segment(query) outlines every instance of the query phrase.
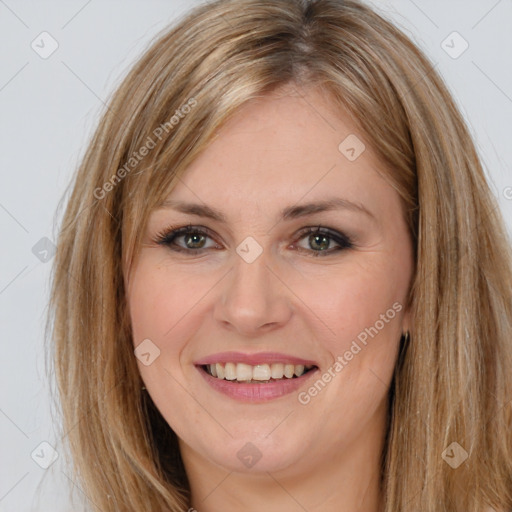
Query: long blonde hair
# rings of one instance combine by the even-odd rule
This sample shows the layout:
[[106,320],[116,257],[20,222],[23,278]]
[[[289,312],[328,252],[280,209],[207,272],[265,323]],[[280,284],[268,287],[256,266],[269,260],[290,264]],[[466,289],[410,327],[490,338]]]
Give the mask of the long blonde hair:
[[[52,354],[62,412],[64,437],[69,446],[80,486],[100,510],[184,511],[190,506],[189,487],[174,433],[144,391],[134,356],[125,293],[125,279],[136,262],[141,233],[152,209],[171,191],[187,167],[212,140],[219,128],[246,102],[288,84],[319,87],[330,97],[333,108],[344,107],[388,168],[387,178],[401,196],[417,259],[409,303],[414,325],[397,361],[390,397],[389,427],[382,462],[382,489],[386,512],[482,512],[483,508],[512,509],[512,442],[510,400],[512,396],[512,268],[509,243],[497,204],[489,189],[469,132],[446,87],[428,60],[402,32],[371,9],[354,0],[219,0],[196,7],[158,38],[132,68],[111,99],[75,177],[58,237],[51,293]],[[446,447],[468,457],[457,469],[446,462]]]

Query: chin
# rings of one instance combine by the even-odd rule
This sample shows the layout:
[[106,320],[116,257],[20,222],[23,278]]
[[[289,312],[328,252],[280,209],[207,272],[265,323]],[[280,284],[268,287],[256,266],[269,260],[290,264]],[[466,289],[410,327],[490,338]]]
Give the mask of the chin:
[[209,454],[209,458],[216,464],[229,471],[241,473],[254,474],[283,471],[297,463],[300,450],[300,446],[283,446],[277,448],[269,443],[256,442],[250,441],[243,441],[241,442],[234,442],[233,445],[225,449]]
[[193,441],[189,444],[200,457],[205,457],[214,464],[227,471],[252,474],[281,471],[297,464],[304,451],[305,442],[304,437],[292,437],[285,432],[278,436],[268,436],[269,429],[266,434],[256,435],[253,430],[230,437],[226,435],[219,439],[206,440],[202,438],[199,443]]

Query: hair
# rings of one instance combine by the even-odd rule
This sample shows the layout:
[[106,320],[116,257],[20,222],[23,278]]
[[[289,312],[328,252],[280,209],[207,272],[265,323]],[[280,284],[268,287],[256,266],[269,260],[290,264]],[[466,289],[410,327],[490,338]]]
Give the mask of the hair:
[[[415,266],[407,305],[413,317],[410,338],[399,353],[389,396],[389,421],[382,458],[382,493],[385,512],[482,512],[485,508],[512,509],[512,422],[510,409],[512,364],[512,268],[510,242],[495,198],[490,190],[470,133],[442,79],[416,45],[393,24],[357,0],[219,0],[196,6],[157,38],[136,62],[111,97],[74,178],[58,236],[50,299],[51,353],[61,407],[63,435],[74,460],[74,475],[91,501],[101,510],[183,511],[190,507],[190,489],[175,435],[142,386],[135,358],[124,284],[136,262],[143,230],[151,211],[169,194],[189,165],[212,141],[221,127],[249,100],[266,96],[287,85],[298,88],[315,87],[324,93],[334,110],[344,110],[384,164],[386,178],[400,196],[415,252]],[[469,456],[456,470],[443,460],[443,451],[456,441]]]

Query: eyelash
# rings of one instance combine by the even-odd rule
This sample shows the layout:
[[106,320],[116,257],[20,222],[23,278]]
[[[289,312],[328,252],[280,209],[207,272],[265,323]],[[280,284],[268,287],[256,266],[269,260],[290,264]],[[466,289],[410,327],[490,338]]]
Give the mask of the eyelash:
[[[172,226],[156,234],[154,243],[165,246],[176,252],[185,253],[201,254],[205,251],[213,248],[188,249],[174,245],[174,241],[181,236],[192,234],[197,234],[213,238],[212,234],[207,228],[189,225],[180,227]],[[321,235],[336,242],[340,247],[332,249],[317,251],[312,251],[311,256],[316,257],[320,256],[322,257],[331,255],[337,252],[353,248],[354,246],[351,239],[345,234],[320,226],[314,228],[308,227],[301,230],[297,235],[297,242],[309,235]],[[307,249],[297,248],[301,252],[305,251],[310,252]]]

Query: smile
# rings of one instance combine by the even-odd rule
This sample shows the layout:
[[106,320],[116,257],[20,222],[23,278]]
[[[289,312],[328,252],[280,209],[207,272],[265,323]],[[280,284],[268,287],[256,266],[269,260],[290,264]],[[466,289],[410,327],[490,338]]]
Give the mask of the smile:
[[259,403],[279,398],[297,391],[308,380],[320,370],[315,361],[303,359],[289,355],[269,352],[261,352],[257,354],[248,354],[240,352],[225,352],[218,354],[212,355],[195,362],[195,366],[206,383],[213,390],[239,402]]
[[296,378],[301,376],[315,367],[312,365],[299,365],[278,363],[250,365],[245,363],[240,363],[229,362],[225,363],[218,363],[205,365],[201,367],[211,376],[221,380],[250,383],[267,383],[278,380]]

